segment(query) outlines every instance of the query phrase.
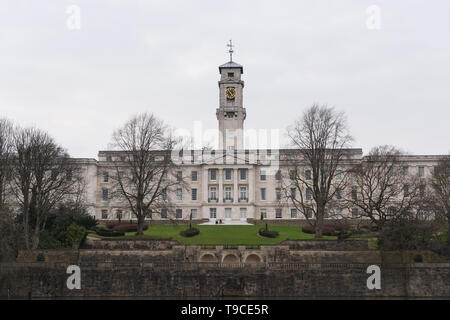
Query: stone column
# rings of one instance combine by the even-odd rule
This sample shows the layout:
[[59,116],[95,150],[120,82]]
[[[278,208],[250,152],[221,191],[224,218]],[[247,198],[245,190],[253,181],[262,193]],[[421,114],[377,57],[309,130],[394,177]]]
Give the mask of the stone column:
[[220,168],[218,170],[218,180],[219,184],[218,189],[218,202],[223,202],[223,170],[224,169]]
[[248,169],[248,183],[249,195],[248,199],[249,203],[255,201],[255,172],[256,168],[254,167],[252,167]]
[[209,178],[208,173],[209,175],[208,168],[205,166],[202,173],[203,175],[203,202],[208,203],[209,192],[208,191],[208,184]]
[[238,173],[238,169],[235,168],[233,171],[233,183],[234,181],[233,190],[233,202],[238,202],[239,193],[238,188],[238,180],[239,178]]

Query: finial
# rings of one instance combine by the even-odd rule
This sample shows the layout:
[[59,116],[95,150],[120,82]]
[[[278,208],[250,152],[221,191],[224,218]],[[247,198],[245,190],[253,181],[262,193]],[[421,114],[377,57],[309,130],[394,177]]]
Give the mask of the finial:
[[233,50],[234,45],[232,44],[232,40],[229,40],[229,44],[227,44],[227,47],[231,48],[229,49],[230,57],[230,61],[232,61],[232,55],[234,51]]

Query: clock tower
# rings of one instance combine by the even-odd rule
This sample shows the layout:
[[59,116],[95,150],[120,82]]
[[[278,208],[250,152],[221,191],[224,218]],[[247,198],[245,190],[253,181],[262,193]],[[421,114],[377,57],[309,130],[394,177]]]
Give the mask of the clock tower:
[[243,72],[243,66],[232,61],[233,47],[231,39],[229,45],[230,61],[219,66],[220,79],[218,83],[219,87],[219,107],[216,111],[216,115],[219,123],[219,149],[226,150],[230,150],[243,149],[243,124],[246,117],[246,110],[243,106],[243,93],[244,83],[241,79]]

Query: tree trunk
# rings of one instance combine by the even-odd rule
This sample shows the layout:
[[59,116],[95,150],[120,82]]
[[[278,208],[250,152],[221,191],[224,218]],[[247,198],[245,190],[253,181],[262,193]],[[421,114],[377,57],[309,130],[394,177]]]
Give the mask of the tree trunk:
[[138,225],[137,227],[137,231],[136,235],[138,236],[143,235],[143,230],[144,222],[145,220],[143,215],[139,215],[137,221]]
[[315,237],[316,239],[320,239],[324,236],[322,235],[323,229],[323,224],[324,210],[324,206],[322,205],[318,205],[317,207],[316,218]]

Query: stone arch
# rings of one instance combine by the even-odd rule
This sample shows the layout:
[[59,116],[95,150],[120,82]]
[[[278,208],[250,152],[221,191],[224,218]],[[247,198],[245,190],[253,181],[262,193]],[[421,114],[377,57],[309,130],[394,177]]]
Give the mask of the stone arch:
[[225,255],[222,261],[222,263],[239,263],[239,260],[237,256],[233,254],[229,254]]
[[213,263],[217,262],[217,258],[212,254],[208,253],[201,256],[200,261],[201,262],[215,262]]
[[261,257],[256,254],[249,254],[246,258],[245,263],[250,264],[254,264],[261,263],[262,261]]

